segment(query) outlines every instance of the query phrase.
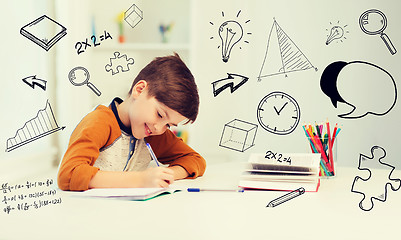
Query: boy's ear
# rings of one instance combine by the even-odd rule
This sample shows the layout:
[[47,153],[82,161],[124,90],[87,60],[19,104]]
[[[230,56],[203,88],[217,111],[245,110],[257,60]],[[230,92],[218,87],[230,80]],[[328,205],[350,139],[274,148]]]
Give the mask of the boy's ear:
[[135,97],[137,97],[146,90],[148,85],[146,81],[145,80],[141,80],[137,82],[134,86],[132,91],[132,95]]

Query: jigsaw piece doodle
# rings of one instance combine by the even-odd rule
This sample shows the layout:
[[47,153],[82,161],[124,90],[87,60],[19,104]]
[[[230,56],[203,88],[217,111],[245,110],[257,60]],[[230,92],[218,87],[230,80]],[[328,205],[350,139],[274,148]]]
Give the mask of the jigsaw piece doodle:
[[105,69],[107,72],[111,71],[112,73],[112,75],[114,75],[120,72],[120,70],[123,72],[129,71],[129,65],[133,65],[134,63],[134,59],[132,58],[127,58],[127,55],[125,54],[121,55],[120,52],[114,52],[114,58],[110,58],[110,64],[105,65]]
[[[401,185],[401,180],[391,178],[391,175],[395,167],[386,163],[382,161],[386,155],[386,151],[382,147],[376,146],[371,147],[371,158],[360,153],[359,164],[358,169],[363,171],[367,170],[369,172],[369,176],[365,179],[359,176],[355,176],[351,191],[351,192],[363,194],[363,197],[359,204],[360,208],[365,211],[370,211],[374,206],[373,198],[374,199],[385,202],[387,198],[387,187],[390,186],[393,191],[399,190]],[[387,171],[374,170],[385,167]]]

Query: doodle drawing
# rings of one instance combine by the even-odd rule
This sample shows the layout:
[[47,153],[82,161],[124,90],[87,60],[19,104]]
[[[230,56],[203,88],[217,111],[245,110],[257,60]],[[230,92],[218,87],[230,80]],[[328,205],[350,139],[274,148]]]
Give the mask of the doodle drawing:
[[[391,178],[391,175],[395,168],[395,167],[384,162],[383,163],[383,159],[386,155],[386,151],[382,147],[378,146],[373,146],[371,149],[371,156],[360,154],[359,160],[359,164],[358,169],[362,171],[368,170],[369,176],[365,179],[359,176],[355,177],[352,185],[351,192],[358,193],[363,195],[363,197],[359,204],[360,208],[365,211],[369,211],[374,208],[374,203],[373,199],[385,202],[387,198],[387,187],[390,186],[393,191],[399,190],[401,185],[401,180]],[[385,167],[386,171],[383,171],[383,167]]]
[[395,105],[397,98],[397,90],[395,81],[391,74],[382,68],[369,62],[359,61],[346,62],[338,61],[330,64],[325,68],[321,76],[320,83],[321,89],[325,95],[329,97],[334,107],[337,108],[338,102],[348,105],[350,108],[349,112],[337,115],[339,117],[349,119],[361,118],[369,114],[378,116],[382,116],[390,112]]
[[267,206],[265,207],[275,207],[283,203],[301,195],[305,193],[305,189],[302,187],[299,188],[284,195],[269,202]]
[[89,81],[90,76],[89,72],[86,68],[79,66],[74,68],[69,72],[68,77],[69,81],[75,86],[81,86],[85,84],[98,96],[102,95],[101,94],[101,92],[90,82]]
[[15,136],[7,140],[6,145],[6,152],[9,152],[28,143],[29,143],[45,136],[64,129],[66,127],[59,127],[57,123],[52,109],[48,100],[44,109],[39,110],[36,116],[30,120],[26,122],[22,128],[18,129]]
[[124,19],[133,29],[143,18],[143,14],[142,10],[138,8],[134,3],[124,14]]
[[[345,30],[347,26],[347,25],[342,26],[338,20],[337,24],[330,28],[330,32],[327,36],[326,45],[328,45],[333,42],[343,42],[343,39],[347,39],[346,34],[350,33],[349,32],[348,30]],[[329,31],[327,28],[326,31]],[[332,25],[331,21],[330,24],[331,25]]]
[[[244,34],[244,30],[242,26],[238,21],[234,20],[229,20],[225,21],[220,25],[218,29],[218,33],[221,43],[221,45],[219,45],[219,49],[221,47],[222,58],[223,62],[227,63],[230,57],[233,47],[237,45],[241,49],[239,42],[243,39]],[[236,17],[238,18],[241,12],[241,10],[237,13]],[[244,22],[249,24],[250,19]],[[251,35],[251,33],[247,31],[247,35]],[[214,25],[214,22],[210,22],[211,25]],[[224,17],[224,12],[222,12],[222,17]],[[244,43],[249,43],[246,39]],[[210,37],[210,39],[214,39],[214,37]]]
[[113,58],[110,58],[110,64],[105,65],[105,69],[107,72],[111,71],[112,73],[112,75],[114,75],[120,72],[120,70],[123,72],[129,71],[129,65],[135,64],[134,63],[134,59],[132,58],[127,58],[127,55],[125,54],[121,55],[120,52],[115,52]]
[[249,78],[238,74],[235,74],[227,73],[228,77],[223,79],[218,80],[212,83],[213,88],[213,92],[214,96],[215,97],[225,89],[228,88],[230,88],[231,92],[232,93],[238,89],[240,87],[247,82]]
[[32,41],[47,51],[56,43],[63,37],[67,34],[66,28],[47,16],[44,15],[26,25],[20,29],[20,33],[24,36]]
[[281,135],[285,135],[290,133],[294,131],[298,124],[300,120],[300,108],[298,104],[294,98],[287,94],[283,92],[275,91],[265,96],[260,102],[257,108],[257,118],[259,123],[265,130],[274,134]]
[[397,52],[395,48],[390,39],[384,32],[387,26],[387,19],[384,13],[376,9],[370,9],[361,14],[361,15],[359,19],[359,24],[361,29],[365,34],[372,35],[380,35],[380,37],[383,41],[390,52],[393,55]]
[[29,76],[25,78],[24,78],[21,80],[33,89],[34,89],[35,85],[39,87],[44,90],[46,90],[46,85],[47,81],[41,79],[37,79],[35,74],[34,76]]
[[[261,81],[262,78],[280,74],[285,74],[291,72],[307,70],[312,68],[317,70],[308,59],[295,43],[284,31],[279,25],[275,18],[268,37],[267,47],[264,58],[260,72],[258,77],[258,81]],[[274,44],[276,46],[270,46]]]
[[235,119],[224,125],[224,127],[219,146],[227,148],[233,150],[243,152],[253,146],[254,146],[254,141],[256,136],[257,128],[258,126],[254,124],[240,120]]

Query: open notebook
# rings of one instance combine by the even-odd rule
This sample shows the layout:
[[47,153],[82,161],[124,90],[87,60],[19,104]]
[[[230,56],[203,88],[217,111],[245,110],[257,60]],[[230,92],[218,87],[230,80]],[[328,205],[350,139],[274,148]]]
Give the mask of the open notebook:
[[320,183],[319,176],[319,172],[320,154],[306,154],[295,153],[291,154],[283,154],[292,160],[289,162],[279,162],[275,159],[266,159],[264,154],[251,154],[247,164],[240,178],[239,187],[251,189],[281,190],[290,191],[302,187],[307,191],[317,191]]
[[126,200],[147,200],[159,196],[180,191],[180,189],[172,188],[97,188],[95,189],[91,189],[80,193],[76,196],[85,197],[110,198]]

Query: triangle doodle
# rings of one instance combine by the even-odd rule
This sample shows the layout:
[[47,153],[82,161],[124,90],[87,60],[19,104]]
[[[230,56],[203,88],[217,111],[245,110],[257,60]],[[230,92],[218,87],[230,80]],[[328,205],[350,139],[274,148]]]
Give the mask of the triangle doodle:
[[258,77],[258,81],[261,81],[262,78],[276,75],[281,74],[285,74],[291,72],[307,70],[313,68],[315,68],[305,55],[298,47],[295,43],[284,31],[279,25],[275,19],[274,21],[269,34],[266,51],[260,72]]

